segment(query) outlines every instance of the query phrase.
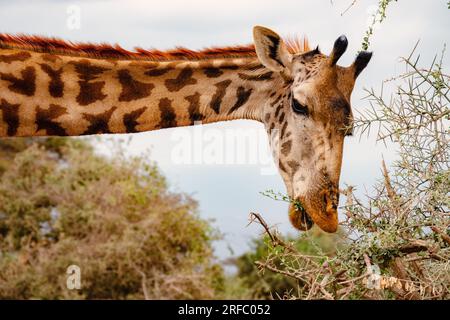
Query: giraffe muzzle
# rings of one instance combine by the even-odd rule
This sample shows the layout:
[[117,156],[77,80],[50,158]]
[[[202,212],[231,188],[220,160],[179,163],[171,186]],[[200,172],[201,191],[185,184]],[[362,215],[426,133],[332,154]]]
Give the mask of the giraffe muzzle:
[[292,225],[297,229],[302,231],[306,231],[310,229],[314,224],[314,222],[308,214],[305,209],[300,209],[293,204],[291,204],[289,208],[289,218]]
[[326,189],[304,197],[299,197],[297,200],[302,204],[303,208],[301,209],[297,208],[293,205],[290,206],[289,211],[289,217],[291,222],[294,227],[302,231],[309,230],[315,223],[324,231],[331,233],[336,232],[338,225],[338,212],[337,210],[339,198],[339,193],[333,189]]

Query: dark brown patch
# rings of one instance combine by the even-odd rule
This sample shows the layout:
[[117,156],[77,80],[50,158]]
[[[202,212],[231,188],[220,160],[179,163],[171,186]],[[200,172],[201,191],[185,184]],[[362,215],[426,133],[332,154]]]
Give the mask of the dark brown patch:
[[255,71],[262,69],[265,69],[266,67],[259,63],[256,64],[252,65],[250,65],[245,67],[246,70]]
[[270,105],[273,107],[279,102],[282,97],[281,93],[273,102],[272,101]]
[[268,122],[270,120],[271,114],[272,113],[266,113],[265,116],[265,122]]
[[84,81],[91,81],[96,79],[103,73],[109,69],[103,67],[92,65],[90,61],[85,59],[81,59],[83,60],[76,61],[71,63],[75,66],[75,70],[79,75],[80,79]]
[[101,92],[105,84],[105,81],[92,81],[99,77],[103,73],[109,69],[98,66],[91,65],[90,61],[84,59],[73,63],[75,67],[75,71],[78,73],[80,80],[78,83],[80,87],[80,91],[76,99],[80,105],[85,106],[90,104],[96,101],[103,100],[107,96]]
[[216,78],[222,75],[223,73],[223,71],[219,69],[221,68],[211,67],[207,67],[203,69],[204,74],[209,78]]
[[135,100],[141,99],[150,95],[151,91],[155,86],[150,83],[145,83],[135,80],[131,75],[129,70],[122,69],[118,71],[118,78],[122,88],[119,98],[119,101],[127,101],[127,102]]
[[0,55],[0,62],[3,62],[9,64],[15,61],[21,61],[21,62],[25,61],[31,57],[31,55],[30,53],[25,51],[21,51],[21,52],[5,55]]
[[126,128],[126,132],[129,133],[133,133],[138,132],[136,128],[137,125],[139,124],[137,120],[143,113],[147,108],[146,107],[142,107],[124,115],[123,120],[124,125]]
[[13,75],[9,73],[8,74],[4,73],[0,73],[0,78],[11,83],[8,87],[11,91],[28,96],[33,96],[35,92],[36,86],[35,79],[36,81],[36,72],[34,67],[28,67],[21,71],[22,78],[18,78]]
[[219,114],[222,101],[226,93],[226,88],[230,85],[232,81],[230,80],[225,80],[215,84],[216,88],[217,88],[215,94],[214,94],[210,103],[210,107],[214,110],[216,114]]
[[280,112],[283,107],[283,106],[281,103],[277,108],[275,114],[275,118],[277,118]]
[[351,123],[351,108],[348,102],[343,98],[332,98],[330,102],[332,110],[334,113],[337,121],[340,122],[344,122],[343,126],[348,127]]
[[275,123],[272,122],[270,126],[270,131],[272,131],[275,127]]
[[172,104],[172,100],[171,100],[167,98],[161,98],[159,102],[159,107],[161,115],[160,123],[159,124],[159,128],[162,128],[177,127],[176,116],[174,109],[171,104]]
[[271,71],[265,73],[256,75],[250,75],[242,73],[238,73],[239,77],[244,80],[253,81],[262,81],[271,80],[272,78],[273,72]]
[[58,122],[52,121],[63,115],[67,113],[66,109],[58,105],[54,104],[50,104],[48,109],[43,109],[38,106],[37,109],[36,117],[37,131],[41,130],[45,130],[47,135],[66,136],[67,132]]
[[63,69],[62,67],[58,69],[53,69],[47,64],[40,64],[42,70],[50,77],[49,90],[50,95],[57,98],[63,96],[64,86],[64,84],[61,78],[62,73]]
[[239,66],[235,65],[223,65],[219,67],[220,69],[225,70],[235,70],[239,69]]
[[281,124],[284,120],[285,114],[283,111],[280,116],[279,121]]
[[83,113],[83,118],[88,121],[90,122],[90,124],[86,131],[81,134],[83,135],[97,134],[106,133],[112,133],[109,128],[109,122],[111,117],[113,113],[117,108],[118,107],[114,106],[113,107],[100,114],[89,114]]
[[210,62],[205,62],[207,63],[202,63],[200,64],[200,68],[202,69],[204,74],[209,78],[216,78],[224,74],[224,70],[235,70],[239,69],[239,66],[235,65],[224,65],[217,67],[213,67]]
[[[288,124],[287,121],[285,122],[284,123],[280,134],[281,138],[283,137],[286,130]],[[287,134],[286,136],[288,136]]]
[[8,136],[14,136],[17,132],[17,131],[19,124],[19,116],[18,116],[20,104],[11,104],[6,101],[7,100],[1,99],[0,108],[2,112],[3,117],[3,121],[6,122],[7,126],[8,126],[7,133]]
[[278,161],[278,166],[280,170],[287,173],[288,172],[287,170],[281,161]]
[[269,57],[274,60],[278,62],[281,66],[285,67],[285,66],[281,60],[280,60],[278,55],[278,51],[280,47],[280,43],[281,39],[277,36],[268,35],[266,36],[272,43],[272,45],[269,45]]
[[253,90],[252,88],[249,88],[247,91],[244,87],[240,86],[237,90],[236,92],[237,100],[235,104],[233,106],[228,112],[228,115],[235,111],[247,102]]
[[287,162],[288,166],[292,169],[292,173],[294,173],[298,170],[300,166],[298,162],[293,160],[291,160]]
[[184,97],[189,103],[188,111],[191,122],[192,125],[196,121],[202,121],[205,117],[200,111],[200,104],[199,102],[201,94],[197,92],[192,95]]
[[285,156],[286,156],[290,153],[292,145],[292,141],[290,140],[289,140],[285,142],[281,145],[281,153]]
[[190,68],[186,68],[182,69],[177,77],[173,79],[169,79],[165,80],[165,85],[170,92],[175,92],[180,90],[184,87],[188,85],[192,85],[197,83],[196,79],[192,78],[193,72],[194,71]]
[[163,75],[172,70],[174,69],[171,67],[167,67],[159,69],[152,67],[152,69],[145,72],[144,74],[151,77],[155,77]]

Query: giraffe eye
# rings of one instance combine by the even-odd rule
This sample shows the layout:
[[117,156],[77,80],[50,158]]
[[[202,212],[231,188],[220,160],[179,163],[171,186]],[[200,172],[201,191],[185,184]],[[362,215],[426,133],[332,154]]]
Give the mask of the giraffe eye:
[[295,113],[300,114],[306,116],[308,115],[308,109],[306,105],[302,105],[297,99],[293,98],[292,99],[292,107]]

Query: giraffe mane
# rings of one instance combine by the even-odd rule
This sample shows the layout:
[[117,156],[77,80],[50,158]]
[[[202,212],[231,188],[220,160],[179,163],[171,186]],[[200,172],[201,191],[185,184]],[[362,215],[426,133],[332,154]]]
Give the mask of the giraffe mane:
[[[53,54],[58,54],[79,56],[102,59],[124,59],[139,60],[160,61],[183,60],[202,60],[218,58],[256,57],[255,49],[253,44],[232,46],[216,47],[212,47],[199,50],[193,50],[183,47],[177,47],[169,50],[147,49],[136,47],[133,51],[125,49],[117,44],[112,45],[105,43],[75,42],[63,40],[58,38],[19,34],[15,35],[0,33],[0,48],[14,48],[46,53]],[[287,39],[286,43],[288,50],[292,53],[298,53],[305,52],[310,50],[308,40],[305,38],[296,37]]]

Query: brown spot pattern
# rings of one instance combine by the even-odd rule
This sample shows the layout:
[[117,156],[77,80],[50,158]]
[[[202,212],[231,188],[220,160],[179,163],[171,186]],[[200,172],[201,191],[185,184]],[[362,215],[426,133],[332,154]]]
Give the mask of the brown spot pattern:
[[281,93],[272,103],[271,101],[271,106],[273,107],[279,102],[282,97]]
[[194,71],[190,68],[184,68],[186,69],[182,69],[177,77],[173,79],[169,79],[165,80],[165,85],[170,92],[175,92],[180,90],[184,87],[188,85],[192,85],[197,83],[196,79],[192,78],[193,72]]
[[21,71],[22,78],[18,78],[13,75],[9,73],[8,74],[4,73],[0,73],[0,78],[11,83],[8,87],[11,91],[28,96],[33,96],[35,92],[36,86],[35,79],[36,81],[36,72],[34,67],[28,67]]
[[9,136],[14,136],[17,132],[17,131],[19,124],[19,116],[18,116],[20,104],[12,104],[8,103],[5,99],[2,99],[0,105],[0,111],[2,111],[3,119],[4,123],[5,121],[8,127],[7,132],[8,137]]
[[262,81],[271,80],[272,78],[273,72],[271,71],[265,73],[256,75],[250,75],[242,73],[238,73],[238,75],[241,79],[251,81]]
[[298,170],[300,166],[298,162],[293,160],[291,160],[287,162],[288,166],[292,169],[292,173],[294,173]]
[[167,67],[159,69],[153,67],[151,70],[145,72],[144,74],[151,77],[155,77],[163,75],[172,70],[174,69],[170,67]]
[[159,124],[159,128],[162,128],[177,127],[176,116],[173,106],[172,108],[172,100],[171,100],[167,98],[161,98],[159,102],[159,107],[161,115],[160,123]]
[[111,117],[113,113],[117,108],[118,107],[114,106],[113,107],[100,114],[90,114],[84,113],[83,116],[84,119],[90,122],[90,124],[86,131],[81,134],[83,135],[97,134],[104,133],[112,133],[109,128],[109,122]]
[[[288,125],[287,121],[285,122],[284,123],[282,127],[281,134],[280,132],[281,138],[283,137],[285,132],[287,128],[287,123]],[[288,136],[287,134],[286,136]]]
[[53,63],[57,61],[57,60],[61,60],[62,59],[58,56],[53,54],[44,54],[41,56],[44,61],[51,62]]
[[239,87],[238,88],[236,93],[237,97],[237,101],[229,111],[228,114],[230,114],[235,111],[247,102],[253,90],[252,88],[251,88],[247,90],[243,87],[241,86]]
[[290,153],[292,145],[292,141],[290,140],[289,140],[285,142],[281,145],[281,153],[285,156],[286,156]]
[[147,108],[146,107],[142,107],[124,115],[123,120],[124,125],[127,133],[133,133],[138,132],[136,128],[137,125],[139,124],[137,120],[143,113]]
[[20,52],[7,55],[0,55],[0,62],[3,62],[9,64],[15,61],[20,61],[22,62],[28,60],[31,56],[30,52],[22,51]]
[[192,95],[184,97],[189,103],[189,105],[188,110],[191,123],[192,125],[196,121],[202,121],[205,117],[200,111],[200,104],[199,102],[200,98],[200,94],[197,92]]
[[214,111],[217,114],[219,114],[221,104],[226,92],[227,87],[231,84],[232,80],[225,80],[215,84],[216,88],[216,91],[212,98],[211,103],[210,101],[210,106]]
[[41,130],[45,130],[47,135],[67,136],[67,133],[63,127],[59,124],[60,123],[53,121],[62,115],[67,113],[66,109],[58,105],[54,104],[50,104],[48,109],[43,109],[38,106],[37,108],[36,119],[37,131]]
[[107,96],[101,92],[105,84],[105,81],[92,81],[96,79],[100,75],[109,69],[98,66],[91,65],[90,61],[84,59],[77,62],[73,62],[76,72],[79,74],[80,80],[78,83],[80,87],[80,91],[77,97],[77,101],[80,105],[85,106],[95,102],[95,101],[102,100]]
[[279,114],[279,113],[283,107],[283,106],[281,103],[277,108],[275,113],[275,117],[277,118]]
[[151,91],[155,86],[150,83],[145,83],[135,80],[131,75],[129,70],[118,70],[118,78],[120,83],[122,87],[122,90],[119,97],[119,101],[125,101],[127,102],[135,100],[141,99],[150,95]]
[[209,78],[216,78],[222,75],[223,73],[223,71],[219,69],[221,68],[211,67],[207,67],[203,69],[204,74]]
[[58,69],[53,69],[47,64],[40,64],[42,70],[50,77],[49,90],[50,95],[57,98],[63,96],[64,86],[64,84],[61,78],[62,73],[63,69],[62,67]]
[[287,173],[288,172],[287,170],[281,161],[278,161],[278,166],[280,170]]

